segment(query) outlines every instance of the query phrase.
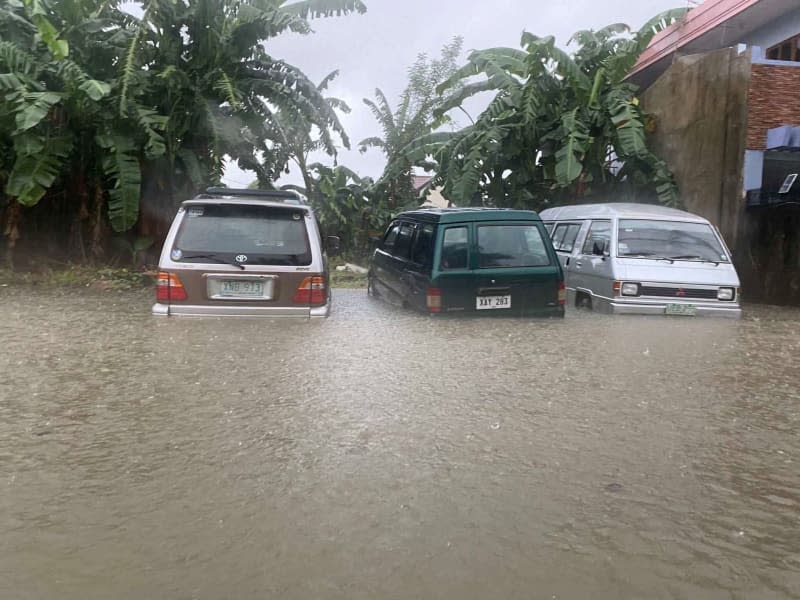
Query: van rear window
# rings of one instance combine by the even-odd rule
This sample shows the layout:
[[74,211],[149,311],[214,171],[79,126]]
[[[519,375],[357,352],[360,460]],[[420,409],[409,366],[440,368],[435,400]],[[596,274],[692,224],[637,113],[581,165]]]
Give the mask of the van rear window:
[[248,264],[285,265],[309,265],[312,259],[305,219],[305,211],[255,205],[209,204],[205,205],[191,205],[186,208],[186,213],[172,250],[172,260],[183,262],[203,262],[212,257],[229,260],[237,256],[245,255]]
[[478,268],[528,267],[549,266],[551,262],[540,228],[534,225],[484,225],[478,227]]

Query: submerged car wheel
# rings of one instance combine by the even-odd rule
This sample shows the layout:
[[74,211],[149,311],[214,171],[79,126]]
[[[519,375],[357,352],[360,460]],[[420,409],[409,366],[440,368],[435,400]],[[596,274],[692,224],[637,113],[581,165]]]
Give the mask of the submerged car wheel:
[[579,294],[576,300],[576,307],[582,309],[588,310],[592,310],[592,302],[591,297],[587,294]]
[[376,287],[375,282],[374,276],[371,271],[368,274],[367,290],[368,295],[377,298],[381,297],[379,292],[378,292]]

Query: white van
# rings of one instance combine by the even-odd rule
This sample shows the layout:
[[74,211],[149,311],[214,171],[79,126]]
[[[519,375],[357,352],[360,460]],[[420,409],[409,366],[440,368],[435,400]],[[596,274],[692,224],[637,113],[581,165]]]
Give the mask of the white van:
[[611,203],[604,204],[563,206],[540,212],[565,273],[568,305],[589,308],[607,313],[630,314],[704,315],[740,317],[740,282],[727,247],[718,230],[705,219],[687,212],[649,204]]

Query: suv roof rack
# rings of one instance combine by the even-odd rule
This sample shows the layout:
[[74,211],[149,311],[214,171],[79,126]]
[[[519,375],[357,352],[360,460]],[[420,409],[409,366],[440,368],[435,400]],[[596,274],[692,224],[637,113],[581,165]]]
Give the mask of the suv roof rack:
[[306,200],[302,195],[295,191],[291,190],[267,190],[249,189],[218,187],[209,187],[205,192],[196,196],[196,199],[210,198],[221,196],[257,197],[279,201],[283,201],[292,204],[307,204]]

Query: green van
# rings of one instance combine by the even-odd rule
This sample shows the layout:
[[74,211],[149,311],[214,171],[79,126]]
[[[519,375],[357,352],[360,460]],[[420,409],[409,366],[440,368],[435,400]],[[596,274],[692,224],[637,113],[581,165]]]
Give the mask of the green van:
[[564,277],[561,266],[542,222],[536,212],[508,209],[462,208],[458,209],[423,209],[401,213],[390,224],[374,253],[369,274],[369,293],[393,303],[429,313],[463,313],[526,316],[550,316],[563,317],[565,301]]

